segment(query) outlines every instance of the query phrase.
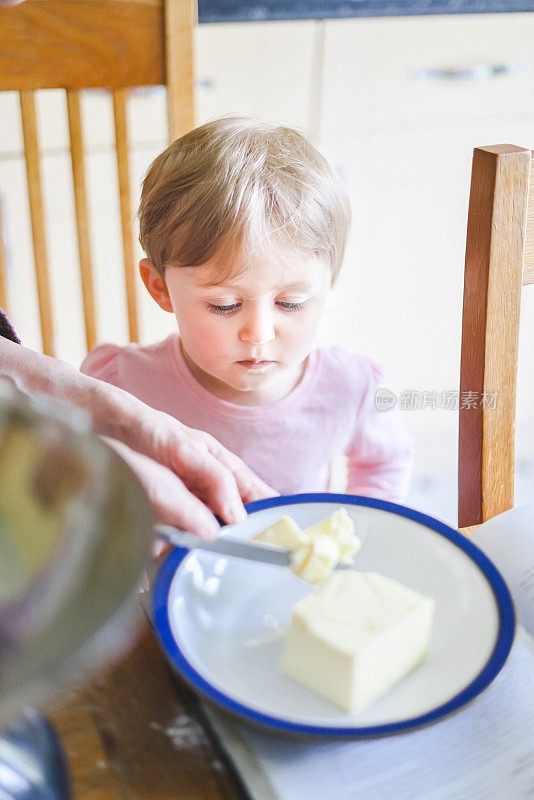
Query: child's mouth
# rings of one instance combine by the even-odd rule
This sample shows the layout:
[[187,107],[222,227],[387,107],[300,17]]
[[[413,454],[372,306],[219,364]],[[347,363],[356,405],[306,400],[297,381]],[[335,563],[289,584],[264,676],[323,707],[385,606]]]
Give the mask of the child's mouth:
[[246,359],[248,360],[243,360],[236,362],[243,366],[247,369],[259,369],[264,368],[275,363],[274,361],[264,360]]

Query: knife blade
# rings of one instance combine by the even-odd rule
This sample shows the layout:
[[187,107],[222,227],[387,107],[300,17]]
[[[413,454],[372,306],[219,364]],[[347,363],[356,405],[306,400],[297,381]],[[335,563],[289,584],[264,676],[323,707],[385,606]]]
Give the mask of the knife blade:
[[204,540],[193,534],[164,524],[159,524],[154,527],[154,533],[166,539],[175,546],[189,549],[204,550],[217,554],[281,566],[289,567],[291,562],[289,551],[264,546],[222,536],[210,541]]

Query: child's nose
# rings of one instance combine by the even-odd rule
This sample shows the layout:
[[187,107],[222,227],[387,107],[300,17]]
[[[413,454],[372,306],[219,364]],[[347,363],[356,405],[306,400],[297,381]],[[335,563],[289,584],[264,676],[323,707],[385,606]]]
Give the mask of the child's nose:
[[254,344],[265,344],[271,341],[275,338],[275,333],[273,315],[269,310],[263,309],[259,309],[250,312],[245,320],[240,332],[240,339],[244,342]]

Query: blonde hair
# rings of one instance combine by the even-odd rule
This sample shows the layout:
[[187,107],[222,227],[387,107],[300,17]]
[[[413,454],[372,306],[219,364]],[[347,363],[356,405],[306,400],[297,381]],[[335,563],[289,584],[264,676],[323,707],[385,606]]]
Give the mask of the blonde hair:
[[347,195],[338,177],[326,160],[304,136],[292,128],[276,126],[242,118],[222,118],[200,126],[178,139],[153,161],[143,182],[139,211],[140,243],[155,268],[163,276],[167,265],[172,261],[178,266],[199,266],[220,253],[228,256],[228,274],[232,274],[232,254],[268,247],[274,237],[276,243],[323,259],[330,266],[333,281],[341,268],[350,221],[350,208]]

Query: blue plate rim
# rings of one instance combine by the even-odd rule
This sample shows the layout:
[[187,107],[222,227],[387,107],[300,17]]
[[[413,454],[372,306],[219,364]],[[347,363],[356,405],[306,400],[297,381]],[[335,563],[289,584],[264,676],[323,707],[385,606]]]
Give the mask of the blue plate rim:
[[512,597],[503,577],[487,556],[471,541],[448,525],[424,513],[400,504],[368,497],[335,493],[307,493],[274,497],[252,502],[245,506],[249,514],[268,508],[307,503],[339,503],[374,508],[402,516],[427,527],[449,540],[470,557],[486,578],[494,595],[498,613],[499,626],[495,645],[487,661],[478,674],[468,685],[446,702],[424,714],[401,721],[369,726],[337,727],[289,722],[258,711],[251,707],[236,701],[210,684],[189,663],[180,649],[172,633],[168,611],[168,597],[171,584],[177,569],[189,552],[187,548],[176,548],[171,551],[159,568],[152,592],[152,605],[154,629],[165,654],[170,663],[196,691],[220,707],[256,725],[284,734],[338,738],[365,738],[395,734],[423,727],[455,712],[474,699],[494,680],[508,658],[515,636],[516,618]]

